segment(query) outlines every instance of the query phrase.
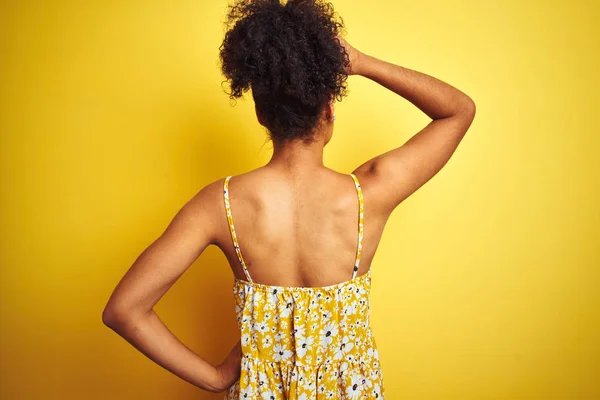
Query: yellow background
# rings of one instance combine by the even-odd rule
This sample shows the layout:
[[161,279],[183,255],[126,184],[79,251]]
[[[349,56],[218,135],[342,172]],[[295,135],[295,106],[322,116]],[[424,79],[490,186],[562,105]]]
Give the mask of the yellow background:
[[[347,24],[348,40],[363,52],[443,79],[470,95],[477,104],[476,120],[446,168],[393,212],[373,264],[372,323],[380,351],[387,398],[408,400],[485,399],[600,399],[600,174],[599,139],[600,3],[593,1],[339,1],[334,3]],[[2,1],[0,15],[1,298],[0,399],[214,399],[223,397],[201,391],[157,366],[101,323],[101,312],[115,285],[142,250],[160,234],[181,206],[204,185],[230,174],[238,174],[266,163],[273,151],[255,117],[251,96],[232,107],[222,88],[217,55],[223,37],[224,1],[12,1]],[[187,345],[215,364],[223,359],[236,339],[231,273],[221,252],[211,245],[156,307],[161,318]],[[338,104],[335,136],[325,150],[327,166],[347,172],[373,156],[400,145],[427,123],[429,119],[410,103],[362,77],[350,77],[350,96]]]

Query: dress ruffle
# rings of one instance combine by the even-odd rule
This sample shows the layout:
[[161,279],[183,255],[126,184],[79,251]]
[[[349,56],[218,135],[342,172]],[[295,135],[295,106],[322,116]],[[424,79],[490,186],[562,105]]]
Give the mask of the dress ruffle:
[[367,273],[338,284],[321,287],[290,287],[265,285],[236,279],[233,288],[236,304],[236,314],[242,342],[242,362],[240,379],[228,389],[225,399],[383,399],[384,389],[377,348],[370,326],[369,296],[370,292],[370,268]]

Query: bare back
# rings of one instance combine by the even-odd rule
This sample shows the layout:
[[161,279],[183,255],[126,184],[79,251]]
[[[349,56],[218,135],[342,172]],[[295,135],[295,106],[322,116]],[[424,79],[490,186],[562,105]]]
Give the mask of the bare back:
[[[351,278],[358,245],[359,198],[352,176],[323,168],[304,177],[294,177],[263,167],[243,174],[231,177],[228,184],[228,193],[231,215],[234,221],[237,240],[248,271],[256,283],[283,286],[326,286],[346,281]],[[361,184],[364,210],[362,251],[357,276],[368,272],[387,218],[371,207],[369,188],[364,187],[360,174],[356,171],[355,176]],[[236,279],[247,280],[235,251],[223,210],[224,228],[220,230],[218,245],[226,255]]]

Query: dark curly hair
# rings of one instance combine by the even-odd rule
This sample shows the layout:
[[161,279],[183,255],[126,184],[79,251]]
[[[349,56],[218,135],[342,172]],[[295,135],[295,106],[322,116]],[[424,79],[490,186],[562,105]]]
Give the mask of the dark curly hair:
[[251,89],[258,113],[272,140],[282,140],[303,139],[306,143],[313,140],[312,134],[319,122],[320,115],[327,103],[335,98],[340,102],[347,93],[347,68],[349,64],[348,55],[337,37],[344,29],[342,18],[336,14],[331,3],[318,0],[289,0],[285,4],[278,0],[239,0],[228,7],[225,38],[219,49],[222,72],[229,82],[231,91],[227,93],[231,99],[242,97],[244,92]]

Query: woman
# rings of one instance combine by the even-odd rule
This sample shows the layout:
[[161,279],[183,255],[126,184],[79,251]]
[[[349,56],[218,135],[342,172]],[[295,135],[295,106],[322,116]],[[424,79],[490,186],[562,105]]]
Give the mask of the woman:
[[[433,77],[376,58],[354,48],[339,36],[343,26],[328,2],[299,0],[281,4],[279,0],[244,0],[231,7],[228,18],[228,29],[220,51],[223,72],[230,82],[230,98],[237,98],[251,88],[258,120],[267,130],[275,151],[269,163],[257,169],[210,183],[184,205],[162,235],[141,254],[120,282],[104,310],[103,321],[152,360],[196,386],[216,393],[227,390],[226,398],[308,399],[313,398],[384,398],[383,375],[369,321],[370,266],[390,212],[443,168],[474,120],[475,104],[466,94]],[[233,289],[241,338],[225,360],[215,367],[183,345],[163,324],[152,308],[209,244],[217,245],[226,255],[234,275]],[[332,137],[335,118],[334,102],[346,95],[346,76],[361,75],[402,96],[433,120],[404,144],[363,163],[350,174],[336,172],[323,165],[323,149]]]

